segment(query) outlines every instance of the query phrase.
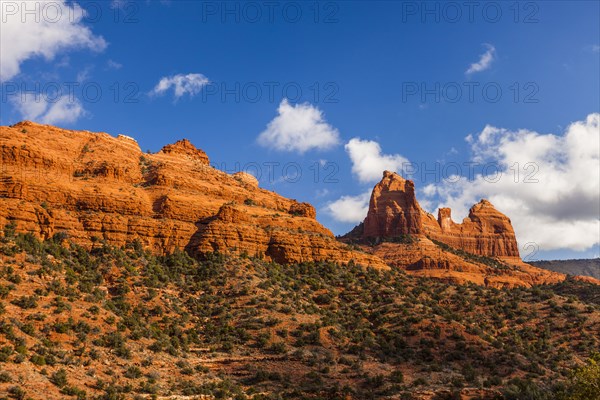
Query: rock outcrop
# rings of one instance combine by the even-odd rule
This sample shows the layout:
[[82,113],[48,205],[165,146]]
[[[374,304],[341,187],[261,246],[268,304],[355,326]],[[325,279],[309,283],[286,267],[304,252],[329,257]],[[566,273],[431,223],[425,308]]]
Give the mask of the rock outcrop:
[[366,218],[364,221],[363,237],[391,237],[408,234],[419,234],[423,233],[422,221],[422,211],[416,199],[414,183],[412,181],[404,179],[397,174],[388,171],[384,171],[383,178],[374,188],[370,200],[369,210]]
[[192,160],[198,161],[205,165],[210,165],[209,159],[205,152],[196,148],[190,141],[186,139],[182,139],[173,144],[165,145],[160,151],[160,153],[178,156]]
[[182,249],[198,257],[210,252],[233,253],[258,257],[283,263],[330,261],[340,264],[354,263],[384,269],[392,267],[404,268],[408,273],[461,283],[472,282],[483,285],[501,287],[557,282],[565,279],[565,275],[539,269],[524,263],[519,258],[516,238],[509,219],[484,200],[473,206],[468,217],[459,224],[452,221],[450,209],[440,209],[437,218],[423,210],[416,199],[414,183],[386,170],[381,182],[375,186],[366,220],[340,241],[317,221],[315,207],[260,188],[257,179],[246,173],[227,174],[210,166],[208,156],[187,140],[168,145],[156,153],[143,153],[135,140],[129,136],[66,130],[51,126],[23,122],[10,127],[0,127],[0,228],[14,221],[19,232],[30,232],[42,238],[49,238],[60,232],[66,232],[71,240],[89,248],[102,241],[119,246],[137,239],[157,255]]
[[461,283],[469,282],[497,287],[530,286],[536,284],[552,283],[564,280],[564,275],[541,270],[525,263],[520,259],[516,237],[509,218],[500,212],[487,200],[482,200],[471,208],[468,216],[460,224],[452,221],[450,208],[439,209],[437,218],[422,209],[416,199],[414,183],[393,172],[385,171],[382,180],[374,187],[367,216],[362,223],[341,239],[360,246],[365,250],[380,257],[391,266],[406,269],[408,273]]
[[451,218],[451,210],[447,208],[439,208],[437,221],[432,220],[431,213],[427,215],[426,221],[423,225],[424,232],[427,236],[456,248],[478,255],[501,258],[507,260],[520,259],[516,237],[509,218],[497,210],[489,201],[483,199],[478,203],[472,206],[467,217],[459,224],[453,222]]
[[48,238],[59,232],[65,232],[77,243],[90,247],[100,239],[117,246],[137,239],[154,252],[160,254],[180,248],[197,255],[214,251],[223,253],[234,252],[263,257],[285,263],[326,260],[344,264],[350,262],[382,268],[388,268],[378,257],[358,251],[351,251],[346,244],[338,242],[330,231],[317,222],[315,209],[311,205],[282,197],[273,192],[261,189],[253,176],[243,173],[231,175],[212,168],[207,155],[187,140],[178,141],[153,154],[143,153],[135,139],[122,135],[116,138],[108,134],[66,130],[51,126],[24,122],[9,127],[0,127],[0,228],[13,220],[20,232],[31,232],[42,238]]
[[468,217],[459,224],[452,221],[450,208],[439,208],[437,219],[422,209],[416,199],[414,183],[393,172],[385,171],[382,179],[374,188],[371,196],[369,210],[365,220],[362,234],[364,238],[392,238],[404,235],[419,235],[426,236],[458,249],[477,255],[510,259],[519,258],[518,246],[515,235],[510,219],[500,212],[487,200],[482,200],[471,208]]

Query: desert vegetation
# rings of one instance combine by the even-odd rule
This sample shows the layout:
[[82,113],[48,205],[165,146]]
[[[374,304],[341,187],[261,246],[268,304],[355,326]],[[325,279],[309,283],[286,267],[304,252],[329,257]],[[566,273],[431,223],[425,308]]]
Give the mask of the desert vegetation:
[[13,226],[5,227],[0,247],[0,396],[13,399],[40,398],[112,399],[207,395],[216,398],[326,398],[457,398],[459,393],[485,399],[587,399],[598,393],[600,310],[598,286],[570,280],[557,285],[499,290],[472,285],[452,285],[433,280],[412,277],[397,269],[378,271],[351,264],[313,263],[282,265],[255,258],[206,254],[201,262],[180,251],[154,257],[137,241],[117,249],[97,238],[91,250],[72,243],[65,234],[56,234],[51,240],[41,241],[31,234],[16,234]]

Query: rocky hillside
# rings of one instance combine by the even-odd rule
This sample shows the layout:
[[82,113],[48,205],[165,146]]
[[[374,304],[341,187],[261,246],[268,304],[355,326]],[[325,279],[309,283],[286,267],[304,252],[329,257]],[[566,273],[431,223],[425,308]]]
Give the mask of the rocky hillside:
[[241,173],[230,175],[212,168],[207,155],[185,139],[154,153],[143,153],[131,137],[68,130],[25,122],[0,129],[0,399],[255,399],[498,399],[585,400],[594,389],[600,326],[599,286],[521,262],[510,220],[486,201],[476,204],[462,224],[452,222],[449,209],[441,209],[437,219],[422,210],[415,198],[414,183],[388,171],[374,190],[367,220],[339,241],[317,221],[314,207],[260,188],[253,176]]
[[600,258],[594,259],[561,260],[534,261],[530,263],[539,268],[571,275],[592,277],[596,279],[600,279]]
[[209,252],[234,253],[261,257],[282,263],[329,260],[342,264],[353,262],[381,268],[387,267],[379,258],[362,252],[353,251],[337,241],[331,232],[316,221],[315,209],[309,204],[297,202],[260,188],[255,178],[245,172],[230,175],[212,168],[207,155],[185,140],[166,146],[157,153],[143,153],[135,140],[128,136],[66,130],[51,126],[24,122],[9,127],[0,127],[0,227],[14,220],[18,231],[32,233],[45,240],[60,232],[66,232],[72,240],[88,248],[102,240],[112,245],[121,246],[136,239],[157,255],[184,248],[189,254],[200,255]]
[[590,400],[597,393],[594,351],[600,346],[600,286],[572,280],[533,288],[497,289],[474,285],[460,285],[413,277],[398,269],[383,270],[350,265],[344,267],[326,262],[282,265],[255,257],[208,254],[199,262],[181,251],[158,256],[143,248],[139,240],[117,248],[100,239],[90,251],[72,242],[63,233],[41,243],[33,234],[18,234],[10,224],[0,239],[0,399],[173,399],[274,399],[424,399]]

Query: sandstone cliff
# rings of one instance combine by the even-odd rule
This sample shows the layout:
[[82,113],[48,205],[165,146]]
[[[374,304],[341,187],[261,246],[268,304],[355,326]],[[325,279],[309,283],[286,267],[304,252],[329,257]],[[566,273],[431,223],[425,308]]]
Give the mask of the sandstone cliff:
[[378,257],[349,249],[347,245],[337,241],[331,232],[317,222],[315,209],[309,204],[297,202],[260,188],[256,179],[247,173],[228,174],[212,168],[207,155],[185,139],[166,146],[156,154],[143,153],[136,141],[129,136],[66,130],[51,126],[23,122],[10,127],[0,127],[0,227],[14,220],[20,232],[31,232],[43,238],[48,238],[59,232],[66,232],[75,241],[90,248],[99,239],[118,246],[137,239],[158,254],[172,251],[178,247],[198,256],[206,252],[234,252],[261,256],[284,263],[329,260],[339,263],[353,262],[383,268],[387,267]]
[[390,237],[407,234],[419,234],[423,233],[422,221],[422,211],[416,199],[414,183],[412,181],[403,179],[398,175],[389,171],[385,171],[382,179],[374,188],[371,196],[368,214],[364,222],[363,237]]
[[423,210],[417,202],[414,183],[386,170],[381,182],[375,186],[366,220],[340,242],[324,227],[316,221],[316,211],[312,205],[285,198],[262,188],[253,176],[242,172],[231,175],[212,168],[207,155],[186,139],[168,145],[156,153],[143,153],[135,140],[128,136],[67,130],[24,121],[11,127],[0,127],[0,227],[14,221],[19,232],[31,232],[43,239],[65,231],[73,241],[91,248],[99,241],[119,246],[137,239],[156,254],[171,252],[178,248],[198,257],[210,252],[233,253],[262,257],[282,263],[313,261],[331,261],[341,264],[353,262],[378,268],[399,267],[412,274],[437,278],[455,282],[469,282],[498,287],[560,282],[566,275],[541,270],[524,263],[519,258],[516,238],[509,219],[484,200],[473,206],[467,218],[459,224],[452,221],[449,209],[440,209],[437,218]]
[[439,208],[437,219],[422,209],[416,199],[414,183],[393,172],[385,171],[382,179],[374,188],[371,196],[368,214],[364,222],[364,229],[362,234],[363,238],[391,238],[403,235],[423,235],[476,255],[513,259],[519,259],[518,247],[514,231],[509,218],[495,209],[493,205],[487,200],[482,200],[471,208],[468,216],[459,225],[452,220],[450,208]]
[[368,213],[363,223],[341,239],[359,245],[365,250],[380,257],[390,266],[403,268],[412,274],[442,279],[461,283],[470,282],[488,286],[507,287],[558,282],[564,280],[564,275],[541,270],[525,263],[520,259],[516,237],[509,218],[500,212],[487,200],[482,200],[471,208],[468,216],[459,224],[452,221],[450,208],[439,209],[437,218],[422,209],[416,198],[414,183],[393,172],[385,171],[382,179],[373,189]]

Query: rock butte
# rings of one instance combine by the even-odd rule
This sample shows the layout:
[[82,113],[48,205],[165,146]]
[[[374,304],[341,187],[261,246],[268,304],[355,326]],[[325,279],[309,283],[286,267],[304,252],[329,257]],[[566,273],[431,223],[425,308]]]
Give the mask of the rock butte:
[[[500,212],[487,200],[482,200],[471,208],[468,217],[459,224],[452,221],[450,208],[439,209],[437,218],[422,209],[416,199],[414,183],[393,172],[384,171],[382,180],[373,188],[367,216],[362,224],[340,239],[345,242],[360,245],[364,250],[380,257],[390,266],[404,268],[411,274],[437,278],[458,283],[471,282],[483,285],[499,287],[528,286],[539,284],[560,282],[565,279],[565,275],[540,269],[525,263],[520,258],[515,234],[510,219]],[[439,246],[440,242],[450,247]],[[582,276],[582,280],[593,281]],[[470,254],[465,256],[461,251]]]
[[482,200],[471,208],[468,217],[460,224],[454,223],[451,218],[451,211],[448,207],[439,209],[437,219],[422,209],[416,199],[414,183],[393,172],[384,171],[383,179],[373,188],[368,214],[364,222],[363,238],[392,237],[402,235],[424,235],[454,247],[476,255],[498,257],[507,261],[520,260],[516,237],[509,218],[495,209],[493,205],[487,200]]
[[[118,247],[136,239],[157,255],[180,249],[199,257],[210,252],[246,254],[282,263],[330,261],[340,264],[355,263],[382,269],[393,267],[405,268],[408,273],[457,282],[468,282],[499,287],[548,283],[564,280],[565,275],[536,268],[521,261],[514,232],[509,219],[484,200],[474,206],[469,215],[460,225],[452,222],[449,209],[441,209],[437,219],[422,210],[416,199],[413,182],[387,170],[373,191],[368,215],[363,224],[338,241],[330,231],[317,222],[314,207],[260,188],[256,177],[242,172],[231,175],[210,167],[208,155],[185,139],[166,146],[156,153],[143,153],[135,140],[129,136],[68,130],[26,121],[9,127],[0,127],[0,227],[14,220],[19,232],[30,232],[46,240],[59,232],[66,232],[73,241],[91,249],[99,239]],[[436,244],[433,240],[481,256],[496,257],[506,264],[507,268],[499,269]],[[383,242],[372,246],[365,243],[409,234],[413,241],[407,244]]]

